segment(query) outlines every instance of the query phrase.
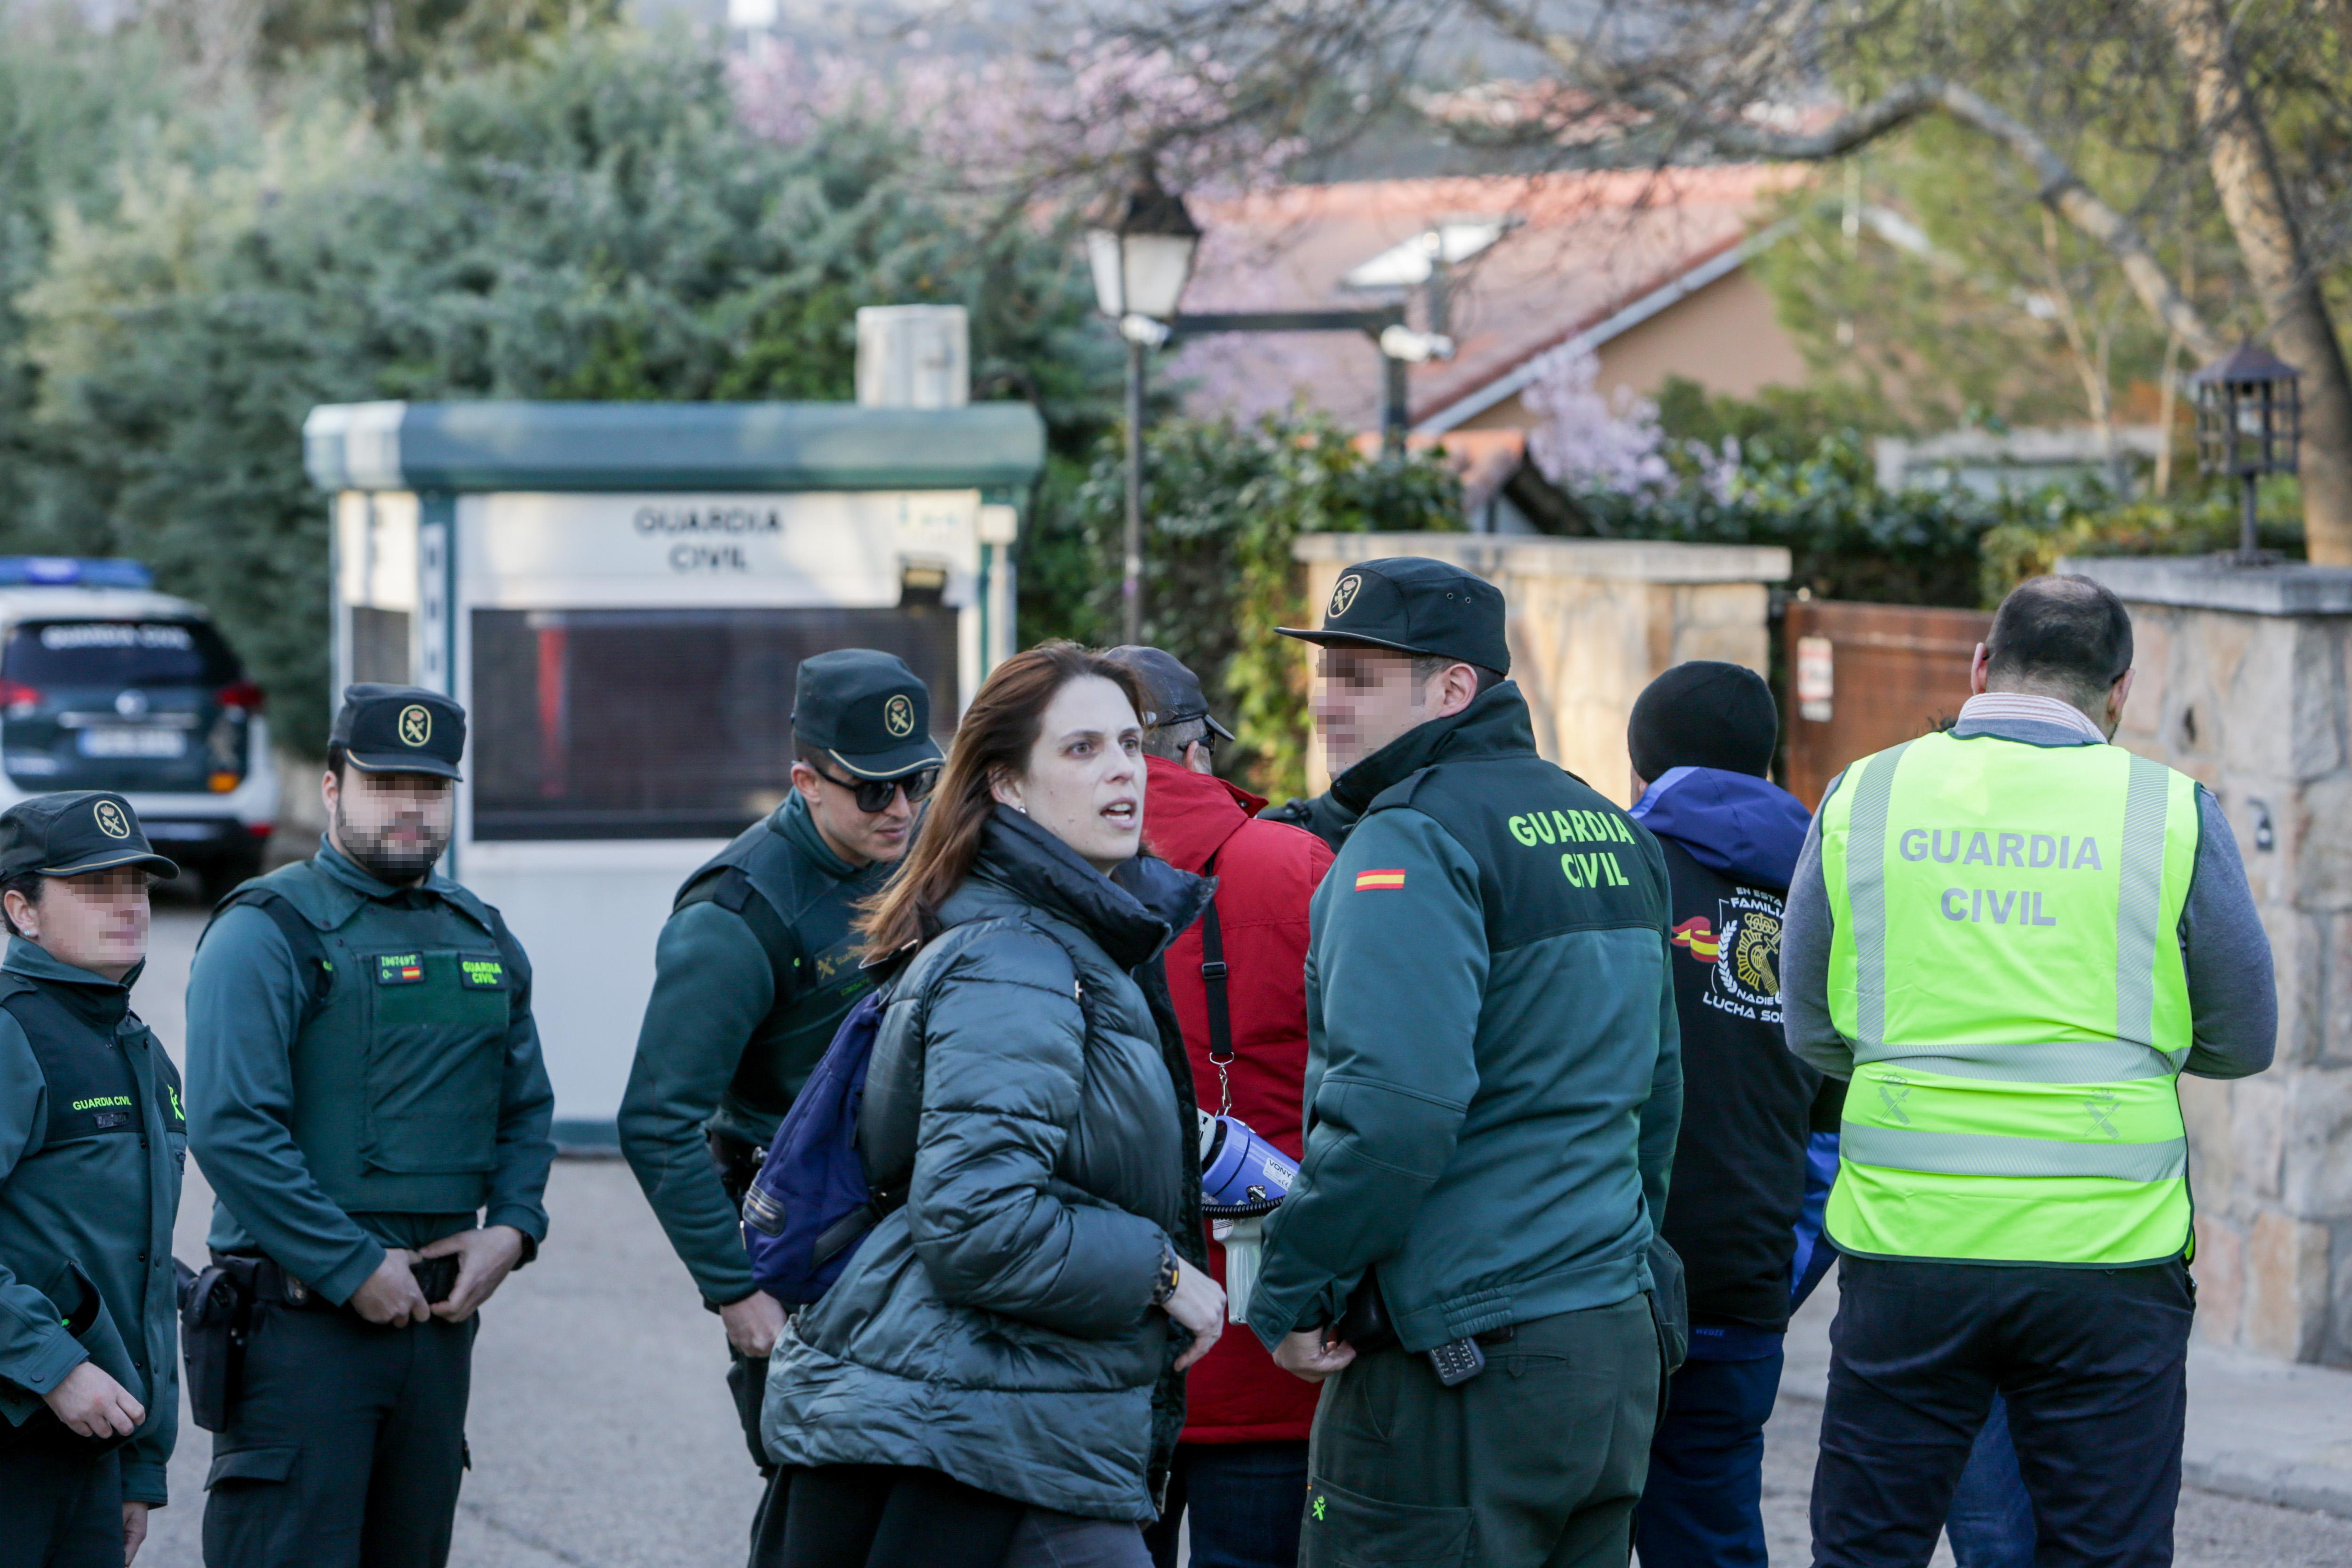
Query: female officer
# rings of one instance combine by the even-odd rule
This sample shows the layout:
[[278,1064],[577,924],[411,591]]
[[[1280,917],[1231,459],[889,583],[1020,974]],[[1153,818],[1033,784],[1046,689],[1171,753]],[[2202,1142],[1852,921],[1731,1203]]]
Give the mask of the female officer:
[[171,1245],[186,1141],[178,1073],[151,1032],[128,1008],[129,990],[146,957],[150,874],[176,875],[174,864],[153,853],[127,802],[116,794],[84,792],[37,796],[0,813],[0,906],[11,935],[0,964],[0,1568],[117,1568],[137,1554],[151,1508],[165,1503],[165,1468],[178,1428],[175,1296]]

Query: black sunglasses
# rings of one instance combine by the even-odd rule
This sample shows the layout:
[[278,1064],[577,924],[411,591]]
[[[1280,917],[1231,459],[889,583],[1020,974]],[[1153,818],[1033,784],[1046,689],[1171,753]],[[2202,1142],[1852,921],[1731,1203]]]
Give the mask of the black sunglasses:
[[819,777],[838,787],[853,793],[857,809],[867,815],[880,814],[890,806],[898,791],[903,788],[910,804],[918,804],[926,799],[935,787],[941,770],[939,765],[931,765],[910,773],[883,780],[854,781],[836,778],[820,769],[812,769]]

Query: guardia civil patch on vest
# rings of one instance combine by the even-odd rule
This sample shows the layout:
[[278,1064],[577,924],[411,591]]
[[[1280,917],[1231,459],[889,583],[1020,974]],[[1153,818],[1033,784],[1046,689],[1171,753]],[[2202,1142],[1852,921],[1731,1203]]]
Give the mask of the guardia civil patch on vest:
[[421,984],[426,978],[421,953],[379,954],[376,961],[378,966],[377,982],[378,985],[394,985]]
[[496,960],[461,957],[458,962],[461,986],[476,989],[499,989],[504,984],[505,973],[502,962]]

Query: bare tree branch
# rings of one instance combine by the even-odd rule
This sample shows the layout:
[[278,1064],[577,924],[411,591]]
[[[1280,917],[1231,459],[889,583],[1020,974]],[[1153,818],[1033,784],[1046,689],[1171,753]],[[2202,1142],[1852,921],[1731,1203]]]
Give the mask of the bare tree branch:
[[1517,42],[1538,48],[1575,83],[1603,101],[1627,104],[1672,121],[1687,136],[1726,155],[1780,162],[1824,162],[1843,157],[1930,112],[1940,111],[1995,140],[2035,172],[2038,200],[2110,251],[2141,300],[2165,329],[2208,359],[2226,352],[2227,344],[2176,286],[2132,221],[2097,195],[2047,141],[2024,123],[1958,82],[1930,77],[1914,77],[1817,130],[1782,132],[1710,110],[1622,67],[1597,60],[1578,42],[1544,26],[1507,0],[1463,0],[1467,8]]

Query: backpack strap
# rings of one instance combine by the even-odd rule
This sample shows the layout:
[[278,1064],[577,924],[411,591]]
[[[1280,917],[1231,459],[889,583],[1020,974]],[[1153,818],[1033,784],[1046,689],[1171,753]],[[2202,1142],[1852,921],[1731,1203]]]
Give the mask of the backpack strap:
[[335,969],[315,926],[282,893],[266,885],[249,884],[232,893],[216,905],[205,931],[198,939],[199,949],[215,921],[230,908],[241,905],[255,908],[270,919],[286,939],[308,984],[297,1031],[307,1025],[324,1008],[333,985]]
[[784,1006],[798,989],[797,973],[802,962],[801,945],[792,927],[740,867],[728,865],[701,879],[680,896],[675,909],[681,910],[695,902],[712,902],[741,918],[770,959],[773,986],[773,1007]]
[[[1220,1083],[1220,1115],[1230,1113],[1231,1099],[1228,1068],[1234,1058],[1228,996],[1229,968],[1225,961],[1217,904],[1213,893],[1205,904],[1201,919],[1202,961],[1200,969],[1205,994],[1211,1063],[1216,1068]],[[1203,866],[1203,874],[1213,876],[1216,858],[1213,854]]]

